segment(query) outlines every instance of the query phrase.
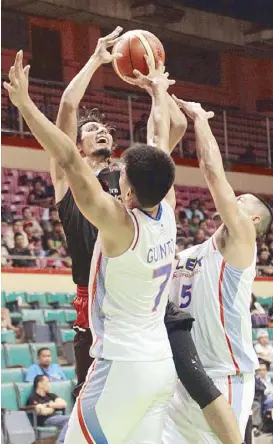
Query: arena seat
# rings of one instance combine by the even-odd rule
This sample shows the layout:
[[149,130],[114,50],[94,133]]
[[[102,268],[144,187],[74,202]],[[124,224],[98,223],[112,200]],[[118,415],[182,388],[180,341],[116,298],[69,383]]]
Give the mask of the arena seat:
[[29,346],[29,344],[5,344],[4,346],[4,350],[5,354],[7,367],[29,367],[32,363],[32,358]]
[[15,386],[14,383],[1,383],[1,407],[2,409],[13,410],[18,410],[18,404]]
[[6,360],[4,351],[4,347],[1,343],[1,369],[7,368],[6,367]]
[[72,304],[76,295],[75,293],[67,293],[66,295],[67,299],[67,303],[70,304]]
[[44,324],[45,322],[44,313],[42,309],[22,309],[21,311],[22,317],[22,321],[25,322],[34,321],[38,324]]
[[75,371],[75,366],[63,366],[61,367],[63,372],[68,380],[72,380],[75,379],[76,376]]
[[37,292],[33,292],[29,293],[30,292],[26,293],[26,302],[31,305],[37,305],[37,307],[45,306],[46,304],[46,297],[44,293]]
[[65,315],[65,319],[68,324],[72,324],[76,319],[77,315],[75,310],[66,310],[64,311]]
[[63,310],[55,309],[45,309],[44,312],[44,316],[45,322],[52,322],[54,321],[59,324],[65,324],[66,322],[66,318],[65,313]]
[[271,305],[273,302],[273,298],[271,297],[258,297],[257,299],[260,304],[264,307]]
[[71,413],[74,403],[74,402],[72,394],[72,385],[70,380],[66,381],[50,382],[51,387],[51,391],[63,399],[67,402],[67,406],[66,411],[67,414]]
[[45,342],[47,343],[32,343],[30,344],[30,348],[34,364],[35,363],[37,362],[37,353],[39,349],[45,347],[50,349],[52,353],[52,361],[53,363],[57,363],[58,362],[57,357],[57,351],[55,343],[49,342]]
[[67,297],[66,293],[47,293],[46,295],[47,303],[50,305],[59,304],[57,305],[62,305],[67,303]]
[[45,324],[44,313],[42,309],[22,309],[22,316],[23,324],[25,335],[25,339],[28,341],[36,342],[51,341],[51,334],[49,325]]
[[8,369],[1,369],[1,383],[7,383],[14,382],[12,383],[19,382],[23,382],[24,380],[24,374],[23,369],[19,368],[12,368]]
[[33,383],[19,382],[15,384],[15,387],[18,398],[18,402],[19,408],[26,406],[28,399],[31,393],[33,388]]
[[5,331],[1,330],[1,343],[6,343],[13,344],[17,341],[16,340],[15,334],[13,330],[7,330]]
[[73,342],[75,334],[76,334],[75,330],[71,329],[60,329],[60,331],[62,343],[71,342]]

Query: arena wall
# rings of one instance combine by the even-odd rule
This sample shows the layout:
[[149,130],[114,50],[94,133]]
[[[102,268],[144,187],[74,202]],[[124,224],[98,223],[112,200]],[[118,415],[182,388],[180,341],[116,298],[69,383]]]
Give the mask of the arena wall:
[[[18,147],[3,145],[2,148],[2,167],[11,168],[18,168],[36,171],[49,171],[50,162],[48,154],[44,151],[39,149],[30,149],[25,146],[27,142],[25,140],[22,147]],[[273,176],[258,174],[252,174],[240,172],[227,172],[228,179],[234,189],[243,192],[252,192],[266,194],[272,194],[273,186]],[[195,167],[177,165],[176,170],[176,183],[179,185],[206,187],[206,183],[199,169]]]

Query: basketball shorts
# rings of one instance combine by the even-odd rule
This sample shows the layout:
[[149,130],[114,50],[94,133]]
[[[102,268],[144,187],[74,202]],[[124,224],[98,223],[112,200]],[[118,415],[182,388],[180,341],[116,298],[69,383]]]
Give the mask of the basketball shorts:
[[77,399],[71,415],[65,440],[65,444],[83,444],[87,443],[106,444],[160,444],[169,402],[174,392],[177,382],[177,377],[172,357],[166,360],[151,362],[131,362],[102,360],[95,360],[89,371],[84,385]]
[[[174,396],[169,404],[168,415],[164,427],[162,438],[162,444],[202,444],[221,444],[218,438],[212,431],[207,423],[199,406],[188,394],[179,380]],[[252,374],[242,374],[214,379],[213,381],[216,386],[229,402],[233,408],[240,430],[242,436],[245,437],[245,431],[253,402],[255,385],[254,375]]]
[[90,355],[90,349],[92,345],[92,341],[93,341],[91,332],[90,328],[85,330],[86,331],[78,330],[74,338],[74,343],[75,359],[77,380],[77,384],[73,391],[73,396],[77,397],[84,383],[89,369],[94,360]]

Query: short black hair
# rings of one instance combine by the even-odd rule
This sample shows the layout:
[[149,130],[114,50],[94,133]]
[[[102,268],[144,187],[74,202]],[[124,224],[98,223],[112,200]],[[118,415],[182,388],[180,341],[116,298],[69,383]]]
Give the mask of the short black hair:
[[15,233],[14,238],[15,241],[19,236],[23,236],[23,233]]
[[49,214],[50,214],[55,211],[57,212],[59,210],[55,207],[51,207],[50,209],[49,207]]
[[34,378],[33,382],[33,386],[34,392],[36,391],[39,383],[41,381],[46,377],[49,378],[45,375],[38,375]]
[[50,351],[51,352],[50,348],[46,347],[41,347],[43,348],[38,349],[37,353],[37,357],[39,358],[42,352],[45,351]]
[[129,182],[136,195],[139,204],[144,208],[150,208],[160,203],[164,198],[174,183],[175,177],[175,166],[171,157],[164,152],[152,146],[144,144],[135,144],[127,149],[122,156],[125,166],[125,172]]
[[25,206],[22,211],[23,214],[26,209],[30,209],[30,210],[32,209],[28,206]]
[[253,194],[258,200],[268,211],[268,217],[263,221],[262,222],[260,231],[257,234],[260,236],[266,235],[269,231],[271,227],[273,220],[273,212],[271,207],[267,201],[262,197],[260,195],[254,194]]
[[87,108],[82,108],[80,118],[78,119],[77,128],[77,135],[76,144],[80,143],[82,134],[82,127],[87,123],[91,122],[95,122],[101,124],[106,127],[106,129],[110,132],[114,131],[116,129],[109,125],[105,122],[105,116],[100,110],[96,108],[89,110],[85,109]]
[[23,219],[19,218],[20,219],[17,219],[13,221],[13,225],[18,222],[19,222],[23,223]]

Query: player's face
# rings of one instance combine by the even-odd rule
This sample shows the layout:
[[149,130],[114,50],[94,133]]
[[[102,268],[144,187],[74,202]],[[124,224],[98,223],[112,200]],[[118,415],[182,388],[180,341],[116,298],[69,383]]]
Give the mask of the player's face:
[[93,155],[109,157],[111,154],[113,142],[112,136],[104,125],[96,122],[88,122],[82,126],[81,131],[81,140],[80,147],[85,156],[89,156]]
[[125,168],[124,164],[121,168],[119,183],[121,193],[121,197],[122,201],[127,208],[134,208],[135,206],[134,195],[132,192],[130,185],[126,176]]

